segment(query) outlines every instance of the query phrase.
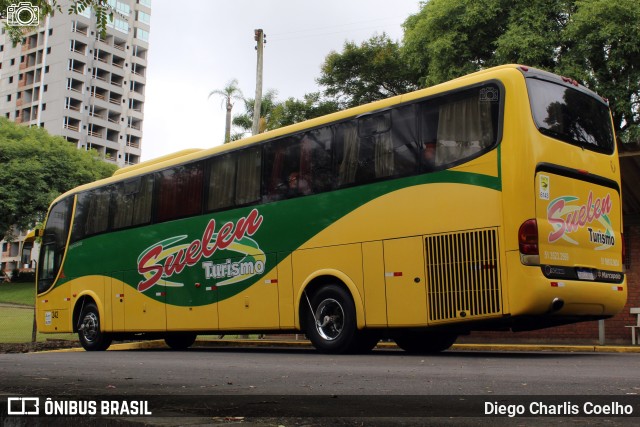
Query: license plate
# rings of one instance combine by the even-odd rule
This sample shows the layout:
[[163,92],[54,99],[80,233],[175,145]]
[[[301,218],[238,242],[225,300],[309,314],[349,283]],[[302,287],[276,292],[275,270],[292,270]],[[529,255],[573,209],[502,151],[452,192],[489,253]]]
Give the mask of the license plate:
[[578,269],[577,271],[577,275],[580,280],[585,280],[594,281],[595,279],[595,274],[590,270],[582,270]]

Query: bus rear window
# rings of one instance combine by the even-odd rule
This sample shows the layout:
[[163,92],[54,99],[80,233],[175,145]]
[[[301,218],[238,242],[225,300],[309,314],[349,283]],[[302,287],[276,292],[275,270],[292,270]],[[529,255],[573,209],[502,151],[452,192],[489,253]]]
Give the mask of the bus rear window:
[[547,81],[531,78],[527,78],[527,84],[533,115],[536,125],[541,132],[547,135],[584,148],[609,154],[613,152],[613,136],[609,109],[602,101],[584,92]]

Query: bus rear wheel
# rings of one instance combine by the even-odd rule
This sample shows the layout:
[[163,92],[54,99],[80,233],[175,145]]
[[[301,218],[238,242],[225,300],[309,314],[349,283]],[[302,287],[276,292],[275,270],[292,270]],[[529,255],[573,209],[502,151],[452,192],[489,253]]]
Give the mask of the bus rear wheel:
[[87,351],[104,351],[109,347],[112,341],[111,335],[103,332],[100,327],[100,318],[97,306],[93,303],[88,303],[81,312],[78,333],[79,340],[83,348]]
[[334,284],[323,287],[310,298],[306,322],[306,334],[316,349],[324,353],[336,354],[351,353],[357,349],[357,328],[355,307],[350,295],[344,288]]
[[173,333],[165,337],[165,343],[173,350],[184,350],[190,347],[195,342],[197,335],[193,333]]
[[393,339],[400,348],[409,353],[416,354],[433,354],[441,352],[451,347],[457,339],[457,335],[443,332],[421,331],[416,331],[407,330],[398,332],[393,335]]

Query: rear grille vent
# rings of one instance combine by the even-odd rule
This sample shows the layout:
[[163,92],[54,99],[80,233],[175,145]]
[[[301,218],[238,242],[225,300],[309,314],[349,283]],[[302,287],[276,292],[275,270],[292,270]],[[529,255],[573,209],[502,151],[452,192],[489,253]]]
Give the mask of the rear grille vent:
[[426,255],[428,282],[429,317],[432,322],[487,316],[501,313],[501,286],[497,229],[483,229],[465,232],[426,236]]

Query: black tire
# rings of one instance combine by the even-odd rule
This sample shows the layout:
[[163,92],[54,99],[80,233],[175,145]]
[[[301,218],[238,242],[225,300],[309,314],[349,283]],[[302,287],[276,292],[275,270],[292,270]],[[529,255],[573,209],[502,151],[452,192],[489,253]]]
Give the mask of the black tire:
[[195,342],[197,335],[193,333],[174,333],[165,337],[165,343],[173,350],[184,350],[190,347]]
[[394,340],[399,347],[408,353],[417,354],[432,354],[439,353],[448,349],[456,342],[457,335],[445,332],[417,331],[399,331],[393,335]]
[[306,335],[318,351],[329,354],[341,354],[357,352],[358,348],[356,314],[354,303],[350,295],[344,288],[332,284],[322,288],[309,299],[313,310],[307,306],[306,329]]
[[100,318],[97,306],[93,303],[89,303],[84,306],[79,319],[78,338],[83,348],[87,351],[103,351],[108,349],[112,341],[112,336],[102,331],[100,325]]
[[355,344],[353,348],[352,352],[360,354],[365,353],[369,353],[375,348],[378,343],[380,339],[380,335],[377,331],[367,330],[359,330],[355,338]]

